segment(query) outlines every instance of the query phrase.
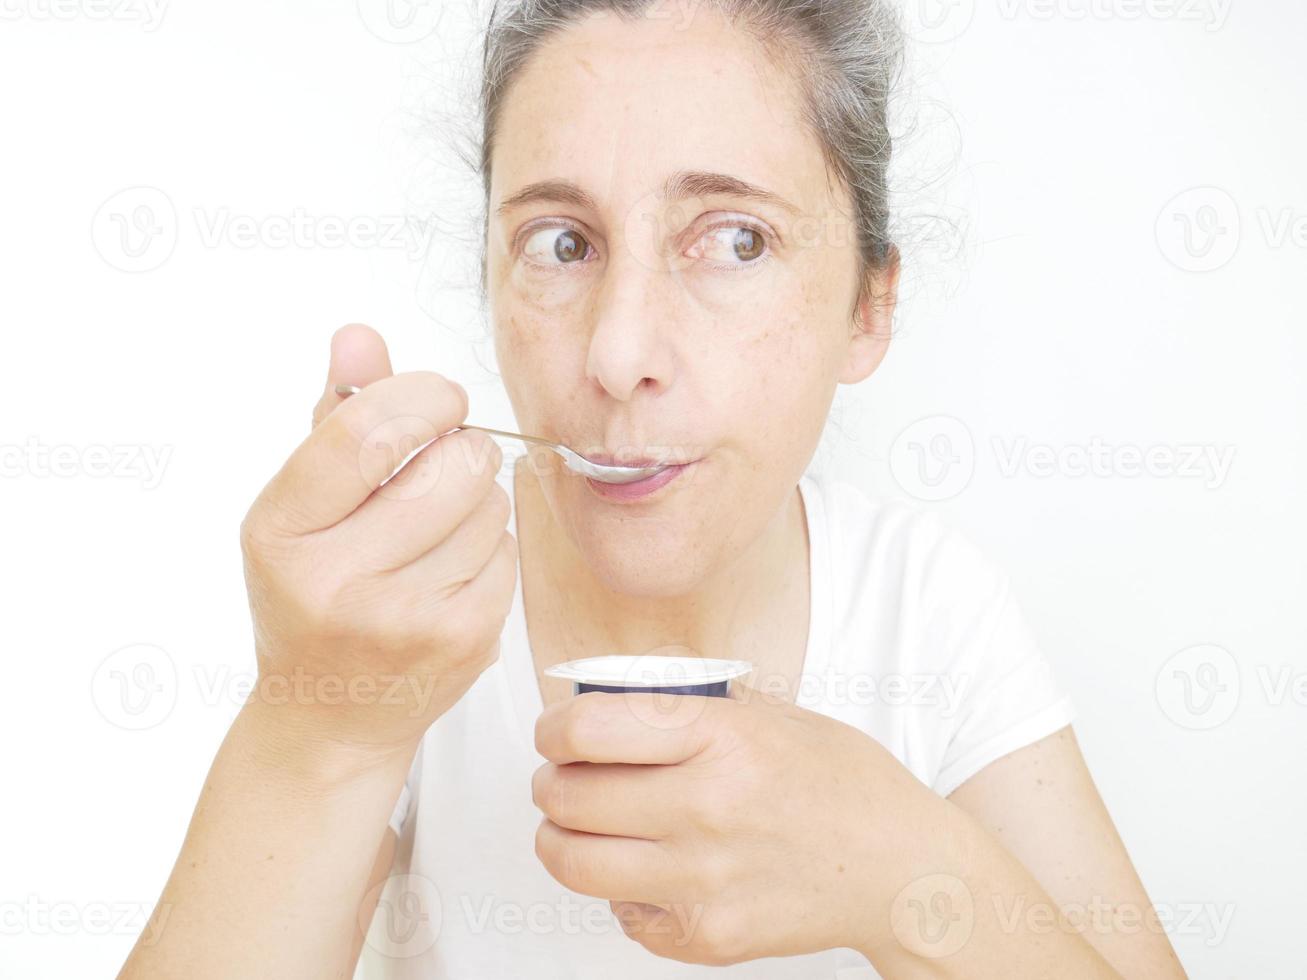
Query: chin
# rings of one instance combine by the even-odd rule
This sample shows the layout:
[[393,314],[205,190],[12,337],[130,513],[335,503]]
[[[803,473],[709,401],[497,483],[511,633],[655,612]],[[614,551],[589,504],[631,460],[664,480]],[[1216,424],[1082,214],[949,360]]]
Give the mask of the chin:
[[611,591],[627,595],[653,598],[683,595],[693,591],[701,581],[705,572],[699,563],[703,555],[702,549],[678,546],[673,542],[662,542],[651,546],[647,540],[624,541],[621,535],[589,535],[579,544],[580,550],[595,576]]

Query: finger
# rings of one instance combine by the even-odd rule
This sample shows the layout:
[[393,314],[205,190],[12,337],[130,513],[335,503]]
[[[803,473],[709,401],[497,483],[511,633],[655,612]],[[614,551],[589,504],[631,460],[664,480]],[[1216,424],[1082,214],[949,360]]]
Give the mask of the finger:
[[[464,388],[434,372],[404,372],[375,382],[335,407],[313,430],[282,466],[260,496],[260,503],[270,508],[271,518],[284,533],[304,534],[330,527],[349,515],[383,483],[415,449],[453,429],[465,419],[469,405]],[[456,481],[437,481],[435,492],[455,500],[461,490]]]
[[534,771],[532,779],[532,800],[545,816],[561,827],[589,833],[655,840],[667,839],[685,820],[676,813],[685,797],[685,773],[673,767],[611,763],[577,763],[565,765],[546,763]]
[[330,532],[341,547],[375,572],[396,569],[438,551],[441,557],[425,562],[430,570],[444,568],[444,574],[468,573],[457,581],[459,585],[483,566],[500,532],[506,527],[509,508],[507,493],[495,480],[503,462],[503,451],[490,436],[473,428],[446,434],[420,450],[351,514]]
[[478,502],[474,500],[471,511],[440,540],[436,541],[450,515],[434,513],[415,519],[412,527],[406,527],[403,514],[384,513],[376,521],[368,511],[377,501],[375,497],[369,500],[359,513],[340,525],[343,530],[359,521],[359,527],[350,531],[351,536],[357,532],[363,541],[369,541],[368,561],[388,570],[402,583],[411,583],[417,589],[436,598],[454,591],[473,578],[492,556],[507,528],[509,505],[506,491],[492,479]]
[[582,894],[611,899],[621,896],[628,900],[655,903],[669,903],[673,897],[688,893],[687,873],[663,843],[646,840],[584,833],[564,828],[544,818],[536,832],[536,853],[547,871],[565,887]]
[[437,592],[419,573],[419,563],[411,564],[392,573],[396,594],[406,596],[408,604],[420,603],[429,595],[432,610],[439,608],[442,618],[469,624],[481,635],[483,641],[478,651],[487,650],[501,634],[514,597],[518,562],[516,540],[505,531],[500,533],[490,558],[476,574],[453,593]]
[[561,765],[576,761],[674,764],[693,758],[709,744],[714,719],[724,710],[745,708],[740,702],[718,697],[627,692],[586,692],[548,706],[537,719],[535,734],[536,750],[547,759]]
[[500,537],[495,551],[491,558],[475,577],[464,585],[456,595],[458,601],[466,604],[467,609],[491,620],[494,638],[502,633],[503,624],[512,606],[518,569],[518,555],[516,538],[504,531]]
[[383,378],[392,376],[393,372],[384,340],[379,333],[367,325],[355,323],[346,325],[338,329],[331,338],[327,381],[322,394],[312,413],[313,428],[347,397],[335,392],[336,384],[351,384],[361,388]]

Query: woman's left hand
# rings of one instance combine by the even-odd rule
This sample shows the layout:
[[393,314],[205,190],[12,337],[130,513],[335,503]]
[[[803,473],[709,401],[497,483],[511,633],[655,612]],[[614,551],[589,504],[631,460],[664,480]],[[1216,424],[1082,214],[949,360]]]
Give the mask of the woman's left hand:
[[608,899],[625,932],[653,953],[675,960],[715,965],[843,947],[867,951],[892,938],[889,913],[897,892],[923,870],[917,866],[945,805],[873,738],[827,716],[737,687],[732,698],[592,692],[549,705],[536,724],[536,747],[549,761],[532,776],[533,801],[546,814],[536,835],[536,853],[554,878],[575,892]]

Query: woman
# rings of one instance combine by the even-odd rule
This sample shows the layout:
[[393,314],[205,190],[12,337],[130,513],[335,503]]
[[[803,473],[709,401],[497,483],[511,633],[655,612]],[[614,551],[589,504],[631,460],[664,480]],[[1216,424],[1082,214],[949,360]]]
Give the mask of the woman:
[[[387,977],[959,977],[1184,976],[1082,761],[1069,725],[1073,713],[1023,626],[1003,577],[928,517],[806,473],[837,385],[865,380],[886,354],[900,261],[888,234],[886,106],[902,42],[883,0],[759,0],[672,5],[628,0],[530,0],[491,18],[484,78],[485,286],[499,362],[520,430],[561,442],[600,462],[676,461],[673,478],[640,497],[620,497],[565,470],[544,450],[505,468],[501,449],[469,429],[433,441],[383,483],[410,450],[466,420],[467,393],[434,372],[393,373],[381,337],[362,325],[338,330],[313,431],[259,496],[241,528],[261,680],[220,750],[153,922],[120,976],[333,977],[352,971],[379,900],[382,934],[368,941]],[[729,699],[577,696],[542,671],[563,659],[664,649],[750,660],[755,670]],[[364,389],[343,401],[337,383]]]

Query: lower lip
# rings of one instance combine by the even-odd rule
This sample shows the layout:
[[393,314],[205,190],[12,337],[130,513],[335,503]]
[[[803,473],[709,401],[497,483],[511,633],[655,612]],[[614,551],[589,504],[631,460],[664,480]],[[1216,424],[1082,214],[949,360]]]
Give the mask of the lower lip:
[[674,480],[694,463],[687,463],[669,467],[645,479],[625,484],[613,484],[601,482],[587,477],[586,482],[595,493],[604,499],[616,501],[628,501],[646,498]]

